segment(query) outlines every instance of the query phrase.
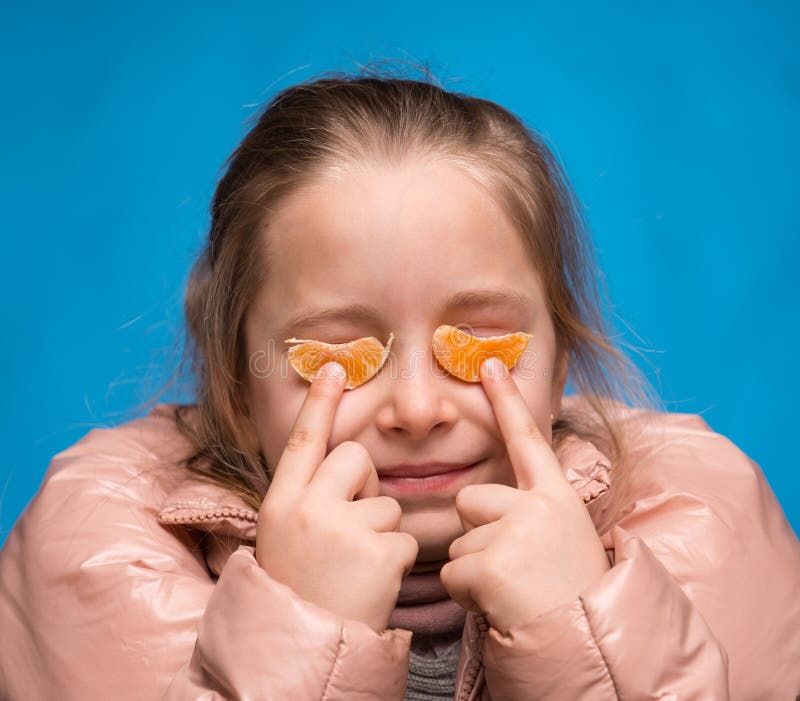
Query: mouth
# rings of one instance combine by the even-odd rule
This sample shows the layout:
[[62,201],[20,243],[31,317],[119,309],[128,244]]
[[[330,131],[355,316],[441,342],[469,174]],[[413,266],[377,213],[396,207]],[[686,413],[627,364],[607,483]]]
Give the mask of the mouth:
[[453,462],[437,461],[432,461],[425,463],[405,463],[382,467],[378,468],[379,475],[383,477],[414,478],[420,478],[443,474],[461,469],[466,468],[474,464],[474,461]]
[[379,474],[379,481],[381,492],[386,494],[399,493],[407,494],[437,492],[453,489],[458,489],[468,481],[473,470],[483,460],[455,469],[444,466],[426,466],[425,470],[427,473],[419,476],[404,473]]

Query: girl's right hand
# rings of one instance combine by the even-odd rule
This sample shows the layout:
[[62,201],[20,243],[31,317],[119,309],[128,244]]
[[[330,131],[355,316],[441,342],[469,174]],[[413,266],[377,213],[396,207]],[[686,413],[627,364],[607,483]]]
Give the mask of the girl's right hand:
[[[397,532],[402,512],[397,499],[380,495],[377,472],[368,452],[361,444],[351,441],[342,442],[326,456],[326,449],[336,409],[344,387],[344,378],[325,374],[314,379],[298,415],[259,511],[255,551],[256,561],[272,578],[292,588],[299,596],[344,618],[362,620],[379,633],[386,629],[395,606],[403,577],[413,568],[418,552],[418,544],[412,534]],[[337,363],[327,363],[326,371]]]

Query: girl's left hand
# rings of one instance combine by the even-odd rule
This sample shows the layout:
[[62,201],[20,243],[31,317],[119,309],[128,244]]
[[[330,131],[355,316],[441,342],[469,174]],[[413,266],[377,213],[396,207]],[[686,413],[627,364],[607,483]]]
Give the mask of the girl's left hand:
[[490,625],[503,635],[514,625],[526,622],[575,598],[611,567],[602,544],[582,499],[564,476],[558,459],[541,433],[524,399],[505,366],[500,362],[501,376],[488,377],[488,361],[482,364],[481,380],[495,412],[516,478],[517,488],[495,483],[468,485],[457,493],[455,504],[465,533],[450,544],[449,562],[440,569],[441,582],[451,597],[465,609],[483,613]]

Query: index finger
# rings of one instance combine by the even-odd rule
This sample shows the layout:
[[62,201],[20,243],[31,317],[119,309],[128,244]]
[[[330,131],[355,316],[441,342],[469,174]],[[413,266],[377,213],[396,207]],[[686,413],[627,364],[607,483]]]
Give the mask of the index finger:
[[325,456],[335,414],[345,383],[346,374],[342,365],[336,362],[329,362],[322,367],[312,382],[291,430],[285,447],[275,468],[270,488],[270,492],[298,491],[308,485]]
[[528,489],[545,484],[554,484],[555,480],[565,480],[558,459],[540,431],[533,415],[520,391],[504,363],[496,358],[490,358],[482,363],[480,370],[483,385],[491,403],[504,439],[519,489]]

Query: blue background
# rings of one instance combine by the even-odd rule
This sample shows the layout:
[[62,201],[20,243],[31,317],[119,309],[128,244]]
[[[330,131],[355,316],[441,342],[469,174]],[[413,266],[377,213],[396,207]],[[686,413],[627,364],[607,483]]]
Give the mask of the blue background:
[[3,539],[35,491],[51,457],[97,426],[115,425],[159,386],[170,365],[188,267],[206,232],[208,203],[222,162],[246,131],[246,119],[275,91],[329,69],[352,70],[373,59],[392,58],[427,63],[447,87],[495,100],[516,112],[555,148],[584,206],[614,305],[613,322],[671,411],[699,413],[761,465],[796,532],[800,531],[800,490],[796,489],[797,382],[793,361],[798,339],[796,172],[798,160],[798,5],[790,3],[586,2],[500,4],[404,2],[382,8],[374,3],[306,4],[237,3],[235,12],[209,4],[39,4],[5,3],[0,13],[2,200],[2,365],[10,371],[3,382],[0,479],[0,535]]

